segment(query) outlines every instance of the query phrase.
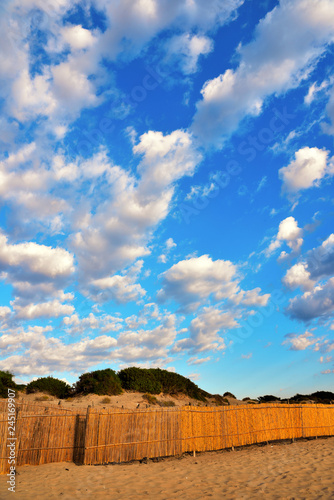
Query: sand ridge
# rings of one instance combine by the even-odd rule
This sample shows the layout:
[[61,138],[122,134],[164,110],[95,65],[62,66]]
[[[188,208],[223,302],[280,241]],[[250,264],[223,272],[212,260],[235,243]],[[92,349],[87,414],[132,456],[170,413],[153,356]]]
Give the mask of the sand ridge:
[[[200,453],[195,457],[188,455],[178,458],[173,457],[157,461],[151,460],[127,464],[98,466],[78,466],[72,463],[63,463],[18,467],[16,500],[57,500],[88,499],[132,500],[147,499],[162,500],[243,499],[247,500],[263,498],[268,499],[334,499],[334,437],[324,439],[302,440],[291,443],[274,443],[262,446],[255,445],[234,450]],[[0,475],[0,500],[12,498],[12,493],[6,491],[6,478]]]

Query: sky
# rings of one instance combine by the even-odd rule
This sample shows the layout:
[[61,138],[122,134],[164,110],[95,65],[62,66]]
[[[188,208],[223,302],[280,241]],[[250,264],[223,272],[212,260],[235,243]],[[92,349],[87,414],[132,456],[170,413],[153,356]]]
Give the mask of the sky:
[[334,388],[334,249],[333,200],[334,152],[334,4],[332,0],[39,0],[1,1],[0,84],[0,209],[0,369],[14,372],[16,381],[23,383],[49,374],[73,384],[81,373],[108,367],[118,370],[128,366],[159,367],[180,373],[211,393],[233,392],[238,398],[272,394],[282,397]]

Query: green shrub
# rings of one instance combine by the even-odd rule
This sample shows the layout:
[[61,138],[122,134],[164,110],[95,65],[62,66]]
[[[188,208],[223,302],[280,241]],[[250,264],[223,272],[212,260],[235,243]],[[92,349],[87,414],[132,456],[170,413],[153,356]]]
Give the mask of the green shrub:
[[118,373],[123,389],[147,393],[152,394],[159,394],[162,390],[162,385],[157,379],[154,372],[150,369],[143,369],[135,367],[131,367],[122,370]]
[[225,397],[229,397],[231,398],[238,399],[233,394],[229,392],[225,392],[223,396]]
[[214,402],[217,406],[222,406],[227,404],[228,406],[229,402],[228,399],[227,399],[222,396],[218,394],[215,394],[214,396],[213,394]]
[[108,397],[104,397],[101,402],[101,404],[109,404],[111,403],[111,399]]
[[157,398],[151,394],[147,393],[142,395],[143,399],[144,399],[150,404],[154,405],[158,403]]
[[160,401],[159,404],[162,407],[175,407],[175,402],[173,401]]
[[14,381],[12,380],[14,375],[8,371],[1,371],[0,369],[0,397],[3,398],[7,398],[8,396],[8,388],[14,389],[18,389]]
[[135,367],[131,367],[120,371],[118,374],[122,384],[123,389],[155,394],[159,394],[161,392],[174,395],[182,393],[197,400],[206,401],[206,396],[210,396],[208,393],[202,390],[190,380],[176,373],[166,370],[162,370],[158,368],[154,369],[144,369]]
[[37,397],[36,396],[35,401],[39,401],[39,402],[43,401],[47,401],[49,400],[49,396],[45,395],[41,396]]
[[266,396],[262,396],[258,397],[259,402],[262,403],[279,402],[280,402],[280,398],[272,395],[264,395]]
[[27,384],[26,391],[27,394],[31,393],[42,392],[61,399],[68,397],[71,393],[71,387],[65,382],[51,376],[46,377],[42,377]]
[[121,381],[113,369],[107,368],[108,369],[99,370],[82,374],[79,378],[75,385],[75,394],[88,394],[92,393],[100,395],[116,395],[122,393]]

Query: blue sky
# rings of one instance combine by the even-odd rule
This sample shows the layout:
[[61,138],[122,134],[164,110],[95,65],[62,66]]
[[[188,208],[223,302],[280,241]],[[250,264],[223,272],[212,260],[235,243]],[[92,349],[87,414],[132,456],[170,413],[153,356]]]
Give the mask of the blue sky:
[[256,2],[252,0],[123,0],[88,0],[80,3],[72,0],[13,0],[2,3],[0,61],[1,72],[0,251],[0,369],[10,369],[20,382],[51,374],[73,383],[82,372],[111,366],[115,370],[126,366],[161,367],[182,373],[213,394],[230,391],[241,397],[272,393],[282,397],[317,390],[333,390],[334,364],[334,233],[333,229],[334,124],[334,3],[330,0],[289,0]]

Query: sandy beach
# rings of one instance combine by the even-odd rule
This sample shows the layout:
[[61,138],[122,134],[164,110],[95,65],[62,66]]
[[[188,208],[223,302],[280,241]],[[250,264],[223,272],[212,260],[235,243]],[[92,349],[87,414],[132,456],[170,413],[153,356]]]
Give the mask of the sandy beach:
[[[120,500],[143,499],[167,500],[180,499],[257,499],[262,497],[267,499],[330,499],[334,497],[334,438],[313,440],[304,440],[291,443],[280,443],[198,454],[194,457],[189,455],[178,458],[168,458],[157,461],[149,460],[144,463],[137,462],[128,464],[100,466],[77,466],[72,463],[60,463],[35,466],[26,466],[18,467],[17,484],[15,498],[19,500],[46,500],[84,498],[97,500],[102,499]],[[0,500],[12,498],[12,493],[7,491],[5,476],[0,476]]]

